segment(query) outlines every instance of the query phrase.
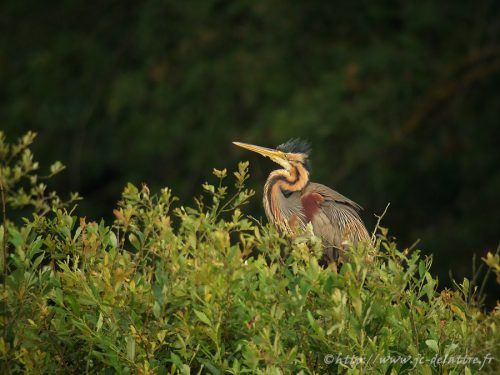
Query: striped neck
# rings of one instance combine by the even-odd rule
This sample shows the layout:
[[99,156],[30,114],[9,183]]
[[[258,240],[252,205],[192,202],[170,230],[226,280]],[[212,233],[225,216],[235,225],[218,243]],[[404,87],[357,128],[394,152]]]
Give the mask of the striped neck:
[[297,207],[291,207],[287,204],[286,200],[291,193],[302,191],[306,187],[309,182],[309,172],[302,163],[294,163],[290,170],[281,169],[273,171],[269,176],[264,187],[264,194],[263,198],[264,208],[269,221],[275,224],[282,231],[289,233],[293,232],[289,222],[294,211],[297,211]]

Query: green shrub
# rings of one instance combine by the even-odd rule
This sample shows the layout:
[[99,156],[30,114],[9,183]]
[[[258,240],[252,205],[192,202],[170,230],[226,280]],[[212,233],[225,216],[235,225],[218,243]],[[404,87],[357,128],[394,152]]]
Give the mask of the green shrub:
[[[115,212],[114,225],[91,222],[74,214],[75,195],[66,203],[38,183],[40,179],[28,148],[34,135],[27,135],[15,145],[8,145],[0,135],[0,181],[4,206],[0,242],[7,261],[2,267],[0,352],[2,373],[210,373],[321,374],[325,373],[370,374],[431,374],[494,373],[498,370],[499,312],[483,313],[474,302],[473,290],[466,279],[453,290],[437,291],[437,281],[429,272],[431,260],[420,256],[417,250],[399,251],[383,229],[377,237],[375,258],[367,257],[364,246],[353,247],[350,259],[338,270],[319,267],[317,261],[322,249],[320,241],[308,233],[292,240],[280,236],[273,227],[261,224],[243,214],[241,208],[254,194],[244,187],[249,163],[239,163],[233,193],[226,186],[226,170],[214,170],[215,184],[203,184],[204,195],[195,199],[194,207],[180,206],[168,188],[152,195],[147,187],[126,186]],[[32,214],[18,223],[8,217],[14,208],[32,206]],[[482,363],[458,363],[451,360],[460,355],[465,362],[476,359]],[[61,170],[61,164],[55,164],[50,175]],[[487,260],[495,269],[495,256]]]

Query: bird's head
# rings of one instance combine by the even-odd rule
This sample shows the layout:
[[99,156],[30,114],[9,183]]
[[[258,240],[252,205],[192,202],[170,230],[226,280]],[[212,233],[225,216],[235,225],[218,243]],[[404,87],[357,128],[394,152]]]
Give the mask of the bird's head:
[[292,139],[280,145],[275,149],[268,148],[240,142],[232,142],[237,146],[256,152],[266,157],[268,157],[273,161],[281,166],[289,172],[297,163],[304,165],[307,170],[310,171],[310,166],[308,158],[310,151],[310,147],[308,143],[299,139]]

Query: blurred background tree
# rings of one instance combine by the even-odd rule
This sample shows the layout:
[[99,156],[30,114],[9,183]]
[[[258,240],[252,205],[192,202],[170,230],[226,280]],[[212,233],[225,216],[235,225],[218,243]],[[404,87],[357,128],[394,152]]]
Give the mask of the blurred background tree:
[[[184,200],[192,198],[213,167],[230,167],[242,159],[251,159],[252,183],[259,193],[269,171],[274,167],[271,162],[237,149],[230,142],[236,140],[272,147],[292,137],[306,138],[313,144],[313,178],[342,192],[365,207],[364,218],[370,228],[374,223],[373,213],[381,213],[388,202],[392,204],[383,222],[405,247],[421,238],[420,248],[435,255],[435,269],[445,281],[450,268],[457,279],[470,274],[472,254],[494,249],[500,239],[500,2],[492,0],[466,1],[311,1],[295,2],[275,0],[107,1],[92,3],[80,0],[47,2],[4,0],[0,11],[0,126],[11,139],[31,129],[39,133],[37,158],[46,164],[58,158],[69,168],[59,179],[59,192],[77,190],[85,197],[79,213],[91,219],[109,217],[126,181],[147,183],[153,189],[168,185]],[[258,217],[264,214],[257,198],[248,211]]]

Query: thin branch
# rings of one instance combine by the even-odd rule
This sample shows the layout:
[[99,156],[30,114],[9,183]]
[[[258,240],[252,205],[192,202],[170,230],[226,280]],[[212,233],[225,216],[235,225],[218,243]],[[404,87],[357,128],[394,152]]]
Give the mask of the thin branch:
[[409,253],[410,252],[420,243],[421,239],[417,239],[413,244],[406,249]]
[[3,232],[2,245],[2,256],[3,258],[2,271],[4,278],[4,283],[7,276],[6,274],[7,272],[7,244],[6,240],[7,234],[7,230],[6,225],[7,223],[6,208],[5,191],[3,183],[3,179],[0,175],[0,191],[2,203],[3,228],[4,234]]
[[374,216],[377,217],[377,222],[371,236],[371,242],[374,243],[376,238],[376,234],[377,230],[381,227],[379,225],[382,219],[385,215],[390,205],[390,201],[386,206],[382,214],[379,216],[375,214]]
[[[7,236],[7,229],[6,225],[7,223],[6,208],[5,191],[3,181],[3,177],[4,176],[0,175],[0,192],[2,203],[2,212],[3,220],[2,224],[3,228],[2,247],[2,256],[3,260],[2,269],[3,279],[3,283],[4,293],[6,290],[7,268],[7,244],[6,240]],[[6,343],[7,329],[7,325],[5,324],[3,328],[3,339]],[[0,167],[0,173],[3,173],[3,169]],[[8,371],[9,375],[11,373],[10,368]]]
[[478,268],[476,268],[477,258],[477,254],[475,253],[473,254],[472,267],[473,267],[472,272],[472,279],[470,283],[471,289],[472,289],[476,286],[478,286],[478,280],[482,272],[485,265],[485,263],[481,262]]

